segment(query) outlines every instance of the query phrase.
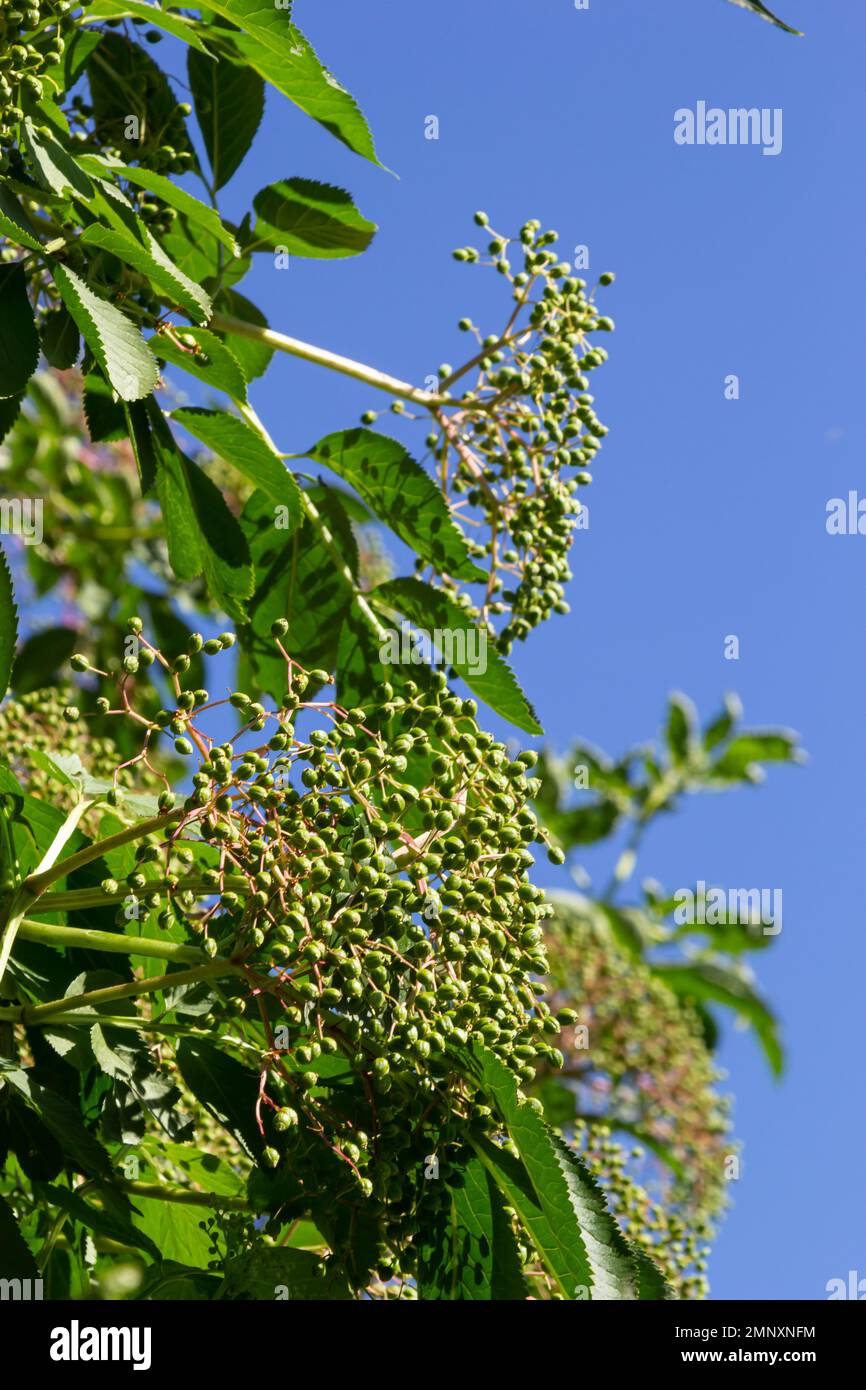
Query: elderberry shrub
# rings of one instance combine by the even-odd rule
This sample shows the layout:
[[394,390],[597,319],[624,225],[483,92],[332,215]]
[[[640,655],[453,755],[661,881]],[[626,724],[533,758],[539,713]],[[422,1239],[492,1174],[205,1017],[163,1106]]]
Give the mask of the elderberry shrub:
[[[512,286],[513,310],[501,332],[484,336],[469,318],[460,319],[458,327],[475,338],[478,351],[456,372],[448,363],[439,368],[440,394],[453,395],[451,388],[474,374],[472,385],[450,404],[432,406],[433,428],[426,438],[442,489],[457,519],[480,524],[489,539],[469,542],[470,553],[488,569],[487,589],[478,607],[452,581],[444,581],[458,601],[486,623],[503,653],[553,613],[568,613],[564,587],[572,577],[567,560],[581,508],[576,492],[593,481],[589,470],[608,430],[596,416],[588,375],[608,359],[605,348],[590,343],[589,335],[614,330],[613,321],[599,312],[588,286],[552,248],[559,236],[535,220],[526,221],[516,240],[491,231],[486,213],[478,212],[475,221],[491,235],[486,256],[471,246],[454,251],[456,260],[490,265]],[[598,281],[608,287],[615,277],[605,272]],[[391,407],[397,414],[408,413],[399,400]],[[364,423],[373,423],[376,411],[364,415]],[[497,618],[506,617],[497,634]]]
[[[211,955],[229,967],[209,1019],[215,1030],[235,1027],[239,1016],[257,1029],[261,1083],[256,1113],[264,1142],[259,1163],[279,1181],[263,1188],[263,1205],[304,1211],[313,1193],[339,1192],[338,1212],[359,1205],[376,1232],[379,1274],[412,1271],[412,1237],[459,1179],[468,1126],[495,1132],[492,1113],[468,1076],[467,1049],[480,1040],[525,1084],[541,1061],[555,1068],[562,1060],[550,1041],[560,1028],[543,999],[545,894],[528,880],[533,845],[547,840],[528,803],[537,790],[532,750],[512,756],[476,723],[476,704],[451,693],[442,674],[432,674],[427,690],[408,682],[399,694],[384,683],[363,710],[304,695],[331,682],[328,672],[303,670],[284,650],[285,621],[274,624],[274,638],[286,662],[286,694],[274,709],[239,689],[222,701],[183,686],[191,652],[214,654],[232,643],[232,633],[206,642],[194,633],[188,652],[169,659],[146,639],[139,619],[130,620],[139,655],[127,658],[119,716],[143,721],[144,738],[137,762],[150,767],[165,739],[193,766],[191,792],[178,807],[167,789],[159,804],[170,823],[144,840],[125,886],[111,879],[102,886],[109,897],[138,894],[166,927],[181,917]],[[174,693],[170,705],[150,720],[134,710],[135,689],[148,668],[161,673]],[[237,715],[239,728],[222,743],[207,733],[208,718],[216,707]],[[441,1181],[424,1178],[432,1155]],[[72,659],[79,671],[90,666],[81,655]]]

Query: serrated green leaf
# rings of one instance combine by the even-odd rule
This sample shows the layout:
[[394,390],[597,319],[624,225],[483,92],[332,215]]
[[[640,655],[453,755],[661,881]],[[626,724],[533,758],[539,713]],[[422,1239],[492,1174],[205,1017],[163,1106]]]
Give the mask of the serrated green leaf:
[[295,255],[314,258],[338,258],[361,254],[369,245],[378,228],[359,213],[349,194],[342,189],[302,178],[291,178],[271,184],[256,194],[252,205],[258,217],[245,250],[275,249],[279,245]]
[[87,24],[109,18],[122,18],[128,16],[142,20],[186,43],[201,54],[208,55],[208,50],[202,39],[197,22],[181,14],[171,13],[153,4],[145,3],[141,0],[90,0],[80,22]]
[[478,1301],[525,1300],[528,1292],[511,1223],[505,1212],[503,1199],[497,1186],[479,1158],[474,1157],[460,1170],[465,1185],[451,1190],[450,1203],[437,1213],[432,1225],[419,1236],[418,1292],[421,1300]]
[[13,243],[32,250],[41,250],[41,244],[35,235],[35,231],[29,218],[10,189],[4,184],[0,184],[0,235],[7,238]]
[[250,147],[260,124],[264,108],[264,81],[260,74],[248,66],[234,63],[222,56],[213,62],[192,52],[188,56],[188,75],[197,117],[213,175],[213,187],[217,191],[228,182],[239,166]]
[[85,229],[80,238],[82,243],[107,252],[145,276],[163,301],[178,307],[196,322],[202,323],[210,317],[212,306],[209,296],[175,265],[146,227],[140,226],[138,239],[130,233],[96,224]]
[[273,502],[287,509],[285,530],[293,531],[301,520],[301,498],[298,484],[278,454],[244,421],[228,413],[191,407],[173,411],[171,419],[232,466]]
[[[147,169],[89,156],[80,159],[81,166],[102,176],[124,179],[153,194],[187,218],[190,223],[203,229],[206,233],[224,246],[233,258],[240,254],[240,248],[234,235],[223,223],[216,209],[208,206],[166,177]],[[216,66],[208,59],[201,59],[210,66]]]
[[65,370],[73,366],[78,359],[80,348],[80,334],[77,326],[66,308],[62,306],[49,312],[43,322],[41,340],[42,351],[49,364],[57,370]]
[[[289,622],[288,642],[293,655],[306,667],[333,670],[341,624],[352,601],[352,591],[322,542],[317,530],[307,521],[293,532],[276,528],[274,505],[259,491],[248,502],[240,519],[249,540],[257,581],[255,593],[249,604],[250,625],[238,634],[262,689],[279,699],[285,691],[285,662],[276,648],[270,631],[272,622],[283,617]],[[358,560],[357,547],[351,525],[337,496],[324,490],[316,502],[351,573],[357,575]]]
[[27,1070],[17,1069],[3,1072],[3,1078],[25,1098],[61,1145],[69,1163],[79,1171],[92,1178],[112,1176],[111,1160],[102,1145],[85,1127],[79,1111],[51,1088],[42,1084],[34,1077],[32,1068]]
[[156,356],[197,378],[215,390],[224,391],[235,400],[245,404],[247,395],[246,380],[240,365],[234,354],[214,333],[202,328],[184,329],[184,335],[197,343],[201,352],[185,351],[165,333],[155,334],[147,342]]
[[38,365],[39,341],[32,308],[27,291],[27,278],[23,264],[17,263],[0,265],[0,397],[6,398],[15,397],[23,391]]
[[68,267],[56,263],[52,269],[53,278],[64,302],[98,363],[120,397],[126,401],[136,401],[150,394],[158,382],[158,368],[144,340],[132,322],[117,308],[94,293],[78,275]]
[[203,573],[214,597],[228,615],[240,621],[245,618],[244,600],[252,594],[255,580],[248,543],[240,525],[229,509],[221,493],[201,469],[184,456],[178,448],[158,407],[150,402],[151,439],[156,463],[156,487],[163,513],[170,561],[179,579],[191,580]]
[[18,616],[11,573],[3,548],[0,545],[0,700],[8,689],[15,656],[18,630]]
[[529,1103],[519,1101],[514,1077],[496,1056],[476,1042],[469,1056],[469,1069],[496,1106],[509,1137],[518,1150],[519,1160],[486,1138],[472,1140],[472,1146],[499,1187],[507,1203],[514,1208],[547,1269],[567,1299],[630,1300],[638,1298],[638,1268],[631,1249],[607,1207],[603,1191],[581,1160],[548,1127]]
[[23,144],[37,177],[44,187],[55,194],[74,193],[85,199],[93,197],[93,187],[90,180],[70,153],[64,148],[47,127],[37,128],[29,116],[24,119]]
[[[60,1209],[89,1230],[125,1245],[142,1250],[157,1260],[160,1256],[160,1251],[150,1236],[133,1224],[129,1211],[122,1208],[117,1201],[98,1207],[77,1193],[60,1186],[40,1186],[39,1195],[52,1207]],[[106,1189],[90,1187],[87,1195],[107,1195]]]
[[5,398],[0,398],[0,445],[13,428],[20,414],[24,398],[23,393],[16,396]]
[[34,1257],[21,1234],[13,1210],[4,1197],[0,1196],[0,1279],[39,1279],[40,1273]]
[[128,427],[125,404],[117,400],[112,389],[99,372],[90,372],[84,380],[83,409],[90,439],[94,443],[120,440],[127,437]]
[[[191,156],[189,169],[198,170],[198,161],[176,99],[166,76],[142,46],[116,30],[104,33],[99,47],[90,55],[86,66],[97,138],[102,147],[109,146],[126,154],[126,161],[146,163],[150,152],[164,143]],[[130,139],[128,124],[131,115],[139,121],[139,139]]]
[[275,8],[270,0],[208,0],[208,7],[238,27],[240,32],[232,35],[233,44],[251,66],[269,83],[351,149],[374,163],[378,161],[367,124],[354,99],[322,65],[310,43],[296,26],[289,22],[284,11]]
[[436,632],[447,635],[451,643],[450,664],[478,696],[492,709],[517,727],[531,734],[544,733],[533,710],[520,688],[510,668],[486,635],[458,605],[440,590],[413,578],[404,578],[380,584],[368,595],[379,611],[396,610],[429,635],[431,642]]
[[428,561],[441,573],[468,580],[482,580],[487,577],[470,559],[465,538],[453,519],[440,491],[429,476],[398,441],[364,428],[356,428],[329,435],[311,447],[304,455],[333,470],[360,495],[374,513],[423,559]]
[[258,1077],[215,1045],[200,1039],[183,1038],[177,1050],[177,1065],[184,1082],[195,1097],[234,1137],[252,1159],[261,1154],[264,1142],[255,1123],[255,1107],[258,1091]]

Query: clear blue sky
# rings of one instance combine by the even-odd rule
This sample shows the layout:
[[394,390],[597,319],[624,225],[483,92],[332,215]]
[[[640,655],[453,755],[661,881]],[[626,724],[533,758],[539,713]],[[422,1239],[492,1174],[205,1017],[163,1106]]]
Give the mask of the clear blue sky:
[[[295,17],[366,110],[392,178],[351,155],[272,93],[249,167],[227,189],[226,209],[239,215],[258,186],[295,174],[339,183],[382,228],[369,253],[351,262],[294,262],[279,273],[263,258],[244,286],[279,327],[419,382],[443,360],[460,360],[455,321],[465,312],[496,327],[504,288],[492,277],[450,261],[450,249],[472,239],[471,212],[483,206],[503,231],[534,215],[560,231],[564,250],[588,243],[593,273],[612,268],[619,278],[604,303],[617,320],[611,362],[594,377],[600,415],[611,427],[590,495],[591,529],[578,537],[570,617],[551,621],[514,659],[555,746],[582,734],[614,752],[655,733],[668,690],[682,688],[707,713],[727,688],[741,693],[749,722],[799,729],[812,758],[805,768],[775,771],[763,788],[695,801],[651,837],[642,865],[670,888],[695,882],[783,888],[785,929],[760,962],[760,981],[782,1015],[791,1061],[783,1083],[772,1083],[750,1035],[729,1031],[720,1059],[730,1072],[746,1165],[709,1269],[715,1298],[823,1298],[826,1280],[866,1269],[862,1168],[865,1130],[862,1083],[866,746],[863,737],[866,640],[859,619],[866,567],[866,538],[826,535],[825,503],[866,484],[862,314],[865,284],[862,72],[866,55],[866,13],[850,0],[777,0],[784,17],[808,31],[796,40],[719,0],[595,0],[582,12],[568,0],[474,4],[296,0]],[[258,389],[255,403],[283,448],[294,450],[356,419],[371,393],[281,358]],[[774,159],[751,147],[677,147],[672,113],[703,98],[710,106],[783,108],[783,151]],[[723,399],[727,373],[741,376],[741,400]],[[723,638],[740,636],[740,661],[723,660]],[[424,120],[436,114],[440,140],[424,139]]]

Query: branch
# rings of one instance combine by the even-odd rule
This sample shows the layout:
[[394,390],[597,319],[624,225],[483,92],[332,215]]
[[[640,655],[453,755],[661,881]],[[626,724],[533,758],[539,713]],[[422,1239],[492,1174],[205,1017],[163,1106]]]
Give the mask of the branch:
[[210,319],[209,326],[212,330],[245,337],[273,349],[351,377],[373,387],[422,407],[431,408],[457,404],[450,396],[431,393],[401,381],[364,364],[266,328],[217,312]]

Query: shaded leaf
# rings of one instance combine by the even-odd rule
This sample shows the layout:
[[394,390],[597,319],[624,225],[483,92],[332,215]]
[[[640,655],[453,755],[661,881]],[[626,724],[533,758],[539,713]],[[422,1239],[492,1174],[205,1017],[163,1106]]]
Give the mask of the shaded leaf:
[[472,689],[489,707],[516,726],[532,734],[543,732],[532,708],[520,688],[510,668],[483,631],[457,604],[441,591],[414,578],[403,578],[381,584],[371,591],[370,598],[379,610],[395,609],[430,635],[438,632],[451,635],[450,664]]
[[369,245],[378,227],[359,213],[348,193],[339,188],[301,178],[292,178],[271,184],[256,194],[252,205],[258,217],[247,250],[272,249],[282,245],[291,253],[305,257],[334,258],[361,254]]
[[14,397],[23,391],[38,365],[39,341],[32,308],[27,291],[27,280],[24,266],[20,263],[0,265],[0,397]]
[[188,56],[188,75],[198,122],[213,175],[213,185],[215,192],[226,184],[240,165],[250,147],[260,124],[264,108],[264,81],[258,72],[246,65],[234,63],[223,57],[211,60],[191,51]]
[[240,32],[232,35],[232,43],[255,71],[290,100],[356,153],[378,164],[368,126],[356,102],[319,60],[312,46],[297,27],[287,20],[285,13],[266,0],[209,0],[208,7],[238,27]]
[[355,489],[379,519],[441,573],[468,580],[482,580],[487,577],[470,559],[465,538],[453,520],[441,492],[428,475],[398,441],[364,428],[356,428],[329,435],[310,448],[305,456],[330,468]]
[[286,529],[293,530],[301,520],[301,498],[298,484],[281,459],[258,433],[236,416],[223,412],[192,408],[183,408],[172,412],[172,419],[238,471],[273,502],[286,508]]

